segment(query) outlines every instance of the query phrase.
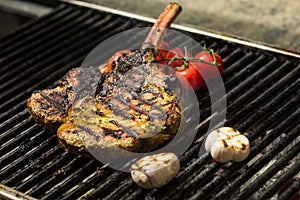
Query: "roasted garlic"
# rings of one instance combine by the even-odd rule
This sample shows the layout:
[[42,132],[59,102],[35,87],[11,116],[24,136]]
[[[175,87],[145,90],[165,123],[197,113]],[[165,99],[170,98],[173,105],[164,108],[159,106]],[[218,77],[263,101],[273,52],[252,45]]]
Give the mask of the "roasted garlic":
[[210,153],[214,160],[221,163],[225,163],[231,161],[238,162],[242,161],[247,158],[250,152],[250,144],[248,138],[240,133],[240,132],[230,127],[223,127],[210,132],[205,142],[205,147],[206,151]]
[[174,153],[161,153],[153,155],[144,157],[132,164],[131,169],[131,175],[134,182],[139,186],[143,188],[149,189],[154,188],[159,188],[167,184],[172,178],[176,176],[179,171],[180,167],[179,161],[177,157]]

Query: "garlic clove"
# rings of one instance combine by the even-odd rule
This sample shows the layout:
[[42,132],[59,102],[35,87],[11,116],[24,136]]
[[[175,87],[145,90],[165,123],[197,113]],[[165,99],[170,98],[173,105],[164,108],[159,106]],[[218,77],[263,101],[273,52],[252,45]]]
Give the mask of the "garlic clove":
[[206,139],[205,144],[205,149],[209,152],[210,152],[213,145],[216,141],[221,140],[226,140],[231,138],[231,135],[233,135],[232,130],[232,128],[228,127],[224,127],[217,129],[210,132]]
[[218,133],[216,131],[212,131],[207,137],[205,141],[205,148],[207,152],[211,152],[211,149],[213,145],[217,140],[218,137],[217,136]]
[[236,136],[241,135],[241,133],[233,128],[231,127],[222,127],[216,130],[220,130],[218,131],[222,132],[225,136],[226,134],[226,138],[229,139]]
[[210,132],[206,139],[205,143],[205,147],[206,151],[210,153],[213,158],[218,162],[224,163],[227,162],[231,161],[238,162],[242,161],[247,158],[250,152],[250,144],[248,139],[238,131],[230,127],[223,127],[218,129],[217,129]]
[[141,187],[148,189],[152,188],[153,187],[151,183],[148,181],[148,177],[147,176],[145,173],[141,172],[138,170],[132,170],[131,173],[132,178],[135,183]]
[[233,160],[235,152],[234,148],[230,141],[226,140],[222,139],[224,140],[217,140],[213,145],[211,149],[211,155],[217,162],[224,163],[228,162],[232,160]]
[[180,169],[180,164],[178,159],[176,155],[172,153],[160,153],[162,154],[157,154],[145,157],[135,162],[131,167],[131,175],[134,182],[141,187],[146,189],[157,188],[161,187],[167,184],[172,178],[176,176]]
[[250,152],[250,143],[248,139],[248,138],[243,135],[239,135],[237,136],[232,138],[232,144],[234,145],[235,153],[233,160],[233,161],[238,162],[245,160],[248,156]]

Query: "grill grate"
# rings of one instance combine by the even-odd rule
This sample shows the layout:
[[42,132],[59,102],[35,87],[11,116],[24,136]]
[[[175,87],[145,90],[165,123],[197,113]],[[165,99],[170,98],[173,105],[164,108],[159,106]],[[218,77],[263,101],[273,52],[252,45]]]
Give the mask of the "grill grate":
[[260,199],[271,198],[277,199],[277,191],[292,179],[296,179],[288,190],[281,195],[279,199],[290,199],[299,189],[300,111],[299,107],[300,93],[300,60],[290,56],[263,50],[199,34],[184,32],[201,43],[205,43],[211,48],[217,48],[224,59],[225,68],[222,74],[227,94],[227,116],[225,125],[234,127],[247,135],[253,147],[247,160],[240,163],[230,163],[224,164],[212,163],[209,154],[197,157],[202,141],[202,136],[206,133],[210,115],[210,100],[207,89],[201,90],[198,95],[201,112],[201,124],[198,131],[197,140],[181,158],[181,171],[168,185],[160,189],[146,190],[140,188],[133,183],[129,174],[112,170],[95,160],[66,153],[59,145],[56,136],[42,129],[30,118],[26,106],[26,100],[34,90],[47,88],[73,67],[78,67],[86,56],[95,46],[108,37],[125,30],[138,27],[151,26],[150,23],[84,7],[63,3],[50,14],[28,24],[0,41],[0,102],[0,140],[1,148],[0,177],[1,183],[36,198],[45,199],[111,199],[164,198],[181,199],[185,198],[198,199],[245,199],[251,197]]

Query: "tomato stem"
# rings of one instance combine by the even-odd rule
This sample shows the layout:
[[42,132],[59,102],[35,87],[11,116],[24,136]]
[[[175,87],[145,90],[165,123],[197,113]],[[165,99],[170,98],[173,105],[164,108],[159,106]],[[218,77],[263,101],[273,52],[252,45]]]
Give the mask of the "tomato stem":
[[173,61],[177,60],[181,60],[185,63],[183,64],[188,64],[188,62],[199,62],[211,65],[220,66],[220,62],[219,64],[216,60],[216,56],[214,56],[214,61],[212,62],[204,61],[206,60],[199,59],[192,57],[180,57],[164,58],[160,59],[162,60],[157,60],[157,62],[166,61],[166,60],[170,61],[168,63],[169,66]]
[[216,60],[216,55],[213,49],[210,49],[210,51],[214,59],[213,64],[214,62],[214,65],[218,66],[219,62],[218,64]]
[[194,57],[189,57],[188,54],[187,48],[188,47],[184,46],[184,52],[185,56],[183,57],[175,57],[177,56],[170,58],[166,58],[161,54],[160,54],[162,58],[161,60],[157,60],[157,62],[166,61],[168,61],[168,65],[171,65],[173,61],[178,60],[179,60],[183,61],[183,65],[181,66],[176,67],[176,69],[183,70],[187,68],[190,61],[191,62],[200,62],[206,64],[213,65],[219,67],[221,64],[217,62],[216,54],[214,50],[212,49],[207,49],[205,44],[203,48],[206,52],[212,55],[214,60],[212,61],[214,62],[210,62],[200,59],[198,59]]

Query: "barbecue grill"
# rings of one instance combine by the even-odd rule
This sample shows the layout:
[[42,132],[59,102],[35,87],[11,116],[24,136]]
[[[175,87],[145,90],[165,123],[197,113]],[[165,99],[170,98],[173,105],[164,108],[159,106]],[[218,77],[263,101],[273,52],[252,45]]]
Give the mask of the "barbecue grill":
[[150,27],[155,20],[86,3],[75,1],[71,2],[63,2],[51,13],[27,24],[0,40],[0,97],[1,101],[0,124],[0,141],[1,145],[0,156],[0,197],[6,199],[154,199],[291,199],[299,194],[300,184],[300,106],[300,54],[273,47],[222,35],[175,25],[172,28],[189,36],[210,48],[218,49],[224,61],[225,68],[222,74],[226,92],[227,105],[225,125],[236,128],[248,137],[252,147],[249,157],[243,162],[222,164],[213,162],[207,153],[198,156],[210,119],[211,113],[209,92],[205,87],[197,92],[201,115],[201,119],[195,140],[186,152],[180,157],[181,169],[178,175],[165,186],[159,189],[146,190],[138,187],[132,180],[129,173],[114,170],[93,159],[67,153],[61,148],[55,135],[43,129],[32,120],[26,107],[26,101],[34,90],[50,87],[71,68],[80,66],[86,55],[97,45],[108,37],[129,29],[141,27]]

